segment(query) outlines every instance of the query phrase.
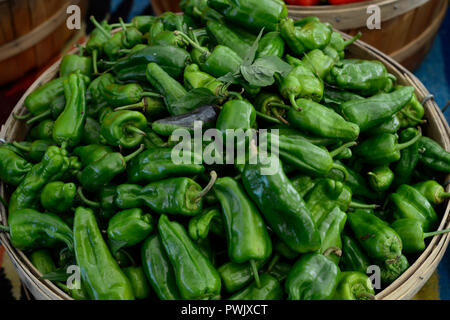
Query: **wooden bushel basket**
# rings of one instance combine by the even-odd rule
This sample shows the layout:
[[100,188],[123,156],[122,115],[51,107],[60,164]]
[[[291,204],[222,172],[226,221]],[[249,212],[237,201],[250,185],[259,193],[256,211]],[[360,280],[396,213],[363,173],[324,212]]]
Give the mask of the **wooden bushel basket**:
[[[372,0],[344,5],[300,6],[287,6],[290,17],[297,19],[308,16],[317,16],[323,21],[331,23],[334,27],[351,35],[356,35],[360,30],[363,34],[362,40],[391,56],[395,60],[410,70],[417,68],[430,49],[441,24],[444,20],[448,4],[448,0]],[[366,26],[368,17],[372,14],[367,12],[367,8],[372,5],[380,7],[381,29],[369,30]]]
[[[411,299],[423,286],[436,268],[446,250],[450,237],[449,233],[433,237],[426,249],[411,265],[403,275],[377,295],[375,299]],[[71,300],[72,298],[65,293],[50,281],[40,279],[41,275],[22,251],[15,248],[11,245],[9,234],[0,232],[0,241],[4,246],[24,284],[36,299],[46,299]],[[417,96],[421,100],[430,96],[429,92],[415,76],[392,59],[371,46],[359,41],[348,47],[348,57],[377,60],[385,64],[390,73],[394,74],[402,85],[409,85],[415,87]],[[450,129],[441,111],[433,100],[429,99],[424,105],[426,111],[425,116],[427,123],[424,127],[424,134],[431,137],[447,150],[450,150]],[[0,132],[0,138],[6,141],[23,140],[28,129],[24,122],[17,121],[10,115]],[[30,87],[12,111],[20,115],[27,112],[24,103],[25,97],[41,85],[56,77],[58,73],[60,61],[58,61],[42,74]],[[450,202],[436,209],[441,221],[438,229],[450,228]],[[7,225],[7,210],[0,205],[0,224]],[[0,182],[0,195],[6,199],[11,192],[3,182]],[[349,38],[348,34],[343,37]],[[449,179],[450,175],[444,178]],[[449,191],[450,186],[446,186]],[[73,52],[78,51],[74,48]]]

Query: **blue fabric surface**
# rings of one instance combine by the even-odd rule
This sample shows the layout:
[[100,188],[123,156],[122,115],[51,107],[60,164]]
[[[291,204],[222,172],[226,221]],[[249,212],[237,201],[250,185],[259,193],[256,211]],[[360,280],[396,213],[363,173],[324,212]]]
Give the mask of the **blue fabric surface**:
[[[414,73],[434,96],[438,105],[443,108],[450,99],[450,50],[450,11],[448,9],[445,20],[436,38],[431,50],[419,68]],[[450,250],[447,251],[438,267],[440,298],[443,300],[450,300]],[[447,121],[450,122],[450,107],[445,114]]]

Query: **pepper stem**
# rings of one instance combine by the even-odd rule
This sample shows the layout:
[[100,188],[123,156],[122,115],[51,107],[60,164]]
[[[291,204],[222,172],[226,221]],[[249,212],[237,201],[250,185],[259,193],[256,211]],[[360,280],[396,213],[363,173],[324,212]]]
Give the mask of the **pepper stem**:
[[333,254],[339,257],[343,256],[342,255],[342,250],[340,248],[336,247],[330,247],[324,251],[323,255],[327,257],[331,254]]
[[251,259],[249,260],[252,271],[255,281],[257,287],[260,288],[261,286],[259,275],[258,269],[256,263],[254,259]]
[[10,227],[6,226],[0,225],[0,232],[8,232],[10,231]]
[[111,38],[111,34],[107,31],[106,31],[104,27],[100,25],[100,23],[96,20],[94,16],[92,16],[91,15],[90,20],[94,25],[94,26],[102,32],[107,38]]
[[334,162],[333,161],[332,168],[336,169],[340,171],[344,174],[344,182],[348,180],[349,174],[347,170],[344,166]]
[[357,34],[352,38],[344,42],[344,48],[348,46],[356,41],[361,38],[362,34],[361,32],[357,32],[359,33]]
[[270,107],[276,107],[284,109],[289,109],[292,108],[288,105],[282,103],[272,102],[271,102],[267,105]]
[[397,151],[407,148],[417,142],[422,135],[420,131],[415,137],[408,141],[404,143],[398,144],[396,148]]
[[12,113],[14,119],[19,120],[24,120],[30,118],[32,114],[30,113],[29,113],[22,115],[17,115],[16,113]]
[[78,44],[76,44],[76,46],[79,50],[79,56],[82,57],[84,52],[84,47],[82,45]]
[[207,49],[203,47],[197,42],[196,42],[189,37],[189,36],[182,32],[178,30],[176,30],[173,32],[175,36],[178,35],[180,36],[186,41],[194,48],[195,48],[200,51],[205,55],[209,55],[210,53]]
[[285,124],[280,120],[278,119],[265,114],[259,111],[255,111],[256,115],[261,118],[267,121],[279,124]]
[[[122,24],[120,23],[116,23],[108,25],[112,28],[122,27]],[[131,23],[124,23],[123,25],[127,27],[131,27],[134,25]]]
[[299,111],[303,110],[297,105],[295,98],[295,94],[290,94],[289,97],[290,102],[293,107],[298,111]]
[[126,127],[126,129],[127,131],[135,133],[139,135],[146,136],[146,133],[138,128],[134,126],[130,125]]
[[351,201],[349,206],[350,208],[359,209],[376,209],[380,207],[379,205],[373,204],[362,204],[364,203],[355,202]]
[[450,232],[450,229],[442,229],[444,230],[440,230],[432,232],[428,232],[424,233],[424,239],[430,237],[437,235],[448,233]]
[[141,153],[144,149],[144,144],[141,144],[139,148],[137,150],[130,154],[124,157],[126,163],[133,159],[134,158]]
[[47,110],[30,119],[25,123],[29,125],[31,124],[45,118],[50,115],[51,115],[51,110]]
[[77,190],[77,193],[81,201],[87,205],[94,208],[99,208],[101,203],[87,199],[85,195],[83,194],[82,189],[80,186]]
[[125,23],[124,22],[122,17],[119,17],[119,23],[123,30],[126,31],[127,27]]
[[92,51],[92,58],[94,74],[98,74],[98,68],[97,64],[98,54],[98,50],[96,49]]
[[358,299],[365,298],[371,300],[375,300],[375,296],[373,294],[366,292],[362,292],[358,293],[354,296]]
[[153,92],[143,92],[142,95],[142,97],[153,97],[162,98],[161,94],[160,94]]
[[128,105],[115,108],[114,111],[126,110],[143,109],[145,105],[145,103],[143,99],[142,101],[137,103]]
[[30,152],[31,148],[29,147],[24,146],[17,142],[18,141],[13,141],[15,142],[12,142],[12,145],[20,150],[27,152]]
[[449,198],[450,198],[450,192],[439,191],[435,194],[435,198],[439,204],[440,203],[443,202],[444,199]]
[[217,173],[214,171],[212,171],[210,172],[211,178],[207,185],[198,195],[193,198],[193,202],[197,202],[201,200],[211,189],[216,181],[217,177]]
[[280,259],[280,255],[278,254],[276,254],[269,263],[267,268],[267,272],[271,272],[273,268],[279,260]]
[[272,112],[275,116],[275,117],[286,125],[289,125],[289,122],[282,117],[278,112],[277,109],[273,109],[271,110]]
[[353,142],[349,142],[339,147],[334,150],[329,152],[330,156],[333,158],[341,153],[345,149],[352,147],[358,144],[354,140]]
[[422,119],[420,119],[409,113],[404,111],[400,111],[401,114],[406,117],[410,119],[419,123],[423,123],[422,124],[427,122],[426,120]]

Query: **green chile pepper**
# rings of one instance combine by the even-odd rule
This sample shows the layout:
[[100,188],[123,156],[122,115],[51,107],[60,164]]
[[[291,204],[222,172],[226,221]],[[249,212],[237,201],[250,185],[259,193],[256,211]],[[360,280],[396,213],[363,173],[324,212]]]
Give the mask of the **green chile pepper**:
[[373,189],[378,192],[386,191],[391,185],[394,179],[394,174],[387,164],[383,166],[380,166],[375,168],[369,172],[368,171],[369,179],[369,183],[372,188]]
[[[410,184],[414,170],[418,164],[419,158],[419,141],[413,144],[407,148],[401,150],[401,158],[396,164],[394,168],[394,179],[393,186],[395,189],[404,184]],[[400,132],[399,138],[399,142],[402,143],[406,142],[411,139],[418,134],[418,130],[414,128],[409,128]]]
[[228,129],[249,129],[253,127],[255,123],[256,119],[256,113],[254,108],[252,104],[245,100],[231,100],[224,104],[218,116],[216,124],[216,128],[224,133]]
[[296,190],[300,195],[303,198],[313,189],[317,182],[316,180],[309,176],[304,175],[300,175],[290,179],[293,185]]
[[64,89],[63,82],[67,79],[61,77],[52,80],[46,83],[35,90],[26,97],[24,103],[30,114],[35,115],[41,114],[41,113],[46,111],[51,102],[59,96],[64,94]]
[[150,288],[148,284],[147,280],[142,267],[138,266],[132,266],[123,269],[124,274],[125,274],[129,281],[133,290],[134,295],[136,299],[144,299],[150,296]]
[[6,183],[14,186],[18,186],[24,179],[28,172],[32,169],[33,165],[19,155],[13,151],[2,145],[0,148],[0,180]]
[[260,286],[255,282],[251,284],[246,288],[236,293],[228,299],[230,300],[281,300],[283,296],[283,290],[281,285],[279,281],[274,277],[267,273],[263,273],[260,278]]
[[185,68],[184,73],[184,85],[189,89],[202,88],[206,88],[216,95],[221,95],[223,90],[224,83],[218,80],[214,77],[210,75],[205,72],[202,72],[197,64],[191,64]]
[[361,132],[378,125],[389,119],[406,105],[410,101],[414,91],[414,87],[402,87],[390,93],[380,93],[364,100],[353,100],[346,102],[341,105],[341,113],[347,120],[356,124],[360,127]]
[[107,231],[108,239],[121,245],[121,246],[128,247],[139,243],[148,237],[148,236],[153,230],[152,216],[149,214],[144,214],[142,209],[138,208],[132,208],[134,209],[123,210],[114,215],[109,221]]
[[143,114],[137,111],[127,110],[121,110],[119,111],[115,111],[105,116],[101,123],[101,136],[105,139],[106,143],[112,146],[121,146],[125,148],[133,148],[137,146],[142,142],[143,138],[146,134],[143,130],[147,127],[147,120]]
[[427,137],[422,137],[418,140],[419,148],[419,161],[426,166],[434,170],[441,172],[450,173],[450,153],[443,149],[438,143],[431,139]]
[[315,135],[324,137],[337,138],[350,141],[354,141],[358,138],[360,130],[358,125],[347,121],[338,114],[332,110],[317,103],[310,100],[302,99],[298,99],[297,103],[302,109],[302,111],[297,111],[292,109],[288,111],[287,118],[290,124],[298,128],[309,132]]
[[342,234],[342,256],[340,261],[340,265],[341,270],[346,271],[354,271],[366,274],[367,269],[370,265],[370,261],[366,255],[355,240],[347,234]]
[[437,182],[433,180],[429,180],[427,181],[421,182],[414,185],[412,186],[416,189],[424,196],[426,197],[429,202],[433,205],[438,205],[442,203],[448,198],[450,198],[450,194],[449,192],[445,192],[444,187],[442,186]]
[[152,97],[160,97],[160,95],[156,93],[152,92],[146,92],[139,84],[135,83],[126,84],[122,85],[113,83],[112,84],[108,84],[101,87],[101,92],[105,101],[112,107],[119,107],[137,103],[142,99],[147,96]]
[[395,192],[390,195],[390,199],[395,209],[394,214],[395,219],[408,218],[415,219],[421,222],[425,232],[428,232],[434,228],[438,221],[437,215],[432,206],[425,196],[424,196],[417,190],[413,187],[405,184],[399,187]]
[[30,259],[34,267],[43,275],[52,272],[56,270],[56,266],[50,253],[47,249],[41,249],[39,250],[33,251],[30,256]]
[[391,262],[385,262],[380,266],[381,270],[381,283],[386,286],[392,283],[393,282],[405,272],[409,267],[409,263],[407,259],[404,255],[400,255],[393,263]]
[[63,112],[58,117],[55,121],[52,135],[55,142],[60,145],[66,145],[70,147],[73,147],[79,144],[82,138],[84,124],[86,117],[86,104],[85,93],[86,89],[84,80],[77,74],[71,74],[66,82],[64,82],[64,92],[66,101],[66,105]]
[[282,58],[284,54],[285,48],[285,43],[279,32],[272,31],[274,32],[269,32],[263,35],[259,42],[258,47],[256,54],[256,59],[266,56],[276,56]]
[[158,234],[154,234],[147,239],[143,244],[141,248],[141,254],[144,272],[154,291],[161,300],[180,300],[180,294],[176,282],[174,270],[164,248],[161,240]]
[[285,289],[288,294],[288,300],[328,300],[332,299],[335,293],[339,278],[340,271],[336,264],[327,257],[321,254],[315,253],[312,253],[301,256],[300,258],[293,266],[286,280]]
[[[414,93],[412,97],[406,106],[397,113],[400,123],[401,128],[413,127],[423,122],[422,119],[425,113],[425,110],[422,104],[418,101],[417,97]],[[401,87],[400,85],[396,88]]]
[[32,140],[51,140],[52,138],[52,134],[54,123],[55,122],[49,119],[45,119],[31,129],[28,135]]
[[366,274],[360,272],[354,271],[348,272],[343,272],[339,281],[334,298],[336,300],[375,300],[375,292],[372,286],[372,284],[369,278]]
[[385,222],[371,213],[361,210],[355,210],[357,211],[347,213],[348,222],[358,241],[370,257],[382,261],[395,259],[401,255],[402,243],[400,236]]
[[35,140],[28,146],[21,144],[23,143],[16,142],[16,141],[12,143],[15,147],[22,151],[27,153],[27,158],[31,160],[33,162],[37,162],[41,161],[46,151],[47,151],[48,147],[54,145],[54,142],[51,140]]
[[[264,158],[261,153],[255,164],[247,163],[242,174],[242,181],[245,189],[262,213],[271,229],[290,247],[294,250],[301,253],[313,251],[320,248],[320,235],[304,202],[291,183],[283,171],[281,163],[279,159],[273,155],[271,158]],[[264,175],[262,172],[270,166],[272,170],[271,175]]]
[[129,281],[111,254],[103,238],[95,218],[93,211],[82,207],[78,207],[75,212],[74,227],[74,241],[75,255],[77,264],[80,268],[82,280],[85,288],[90,298],[97,300],[130,300],[134,299],[133,289]]
[[[218,268],[218,271],[222,280],[222,284],[226,291],[229,293],[235,292],[243,288],[247,285],[250,284],[255,277],[253,269],[251,265],[247,263],[240,263],[228,262]],[[258,270],[261,270],[262,268],[268,261],[267,259],[263,260],[259,260],[255,261],[256,266]]]
[[222,213],[215,207],[204,209],[201,213],[193,217],[189,220],[188,231],[190,237],[195,241],[207,238],[210,230],[213,233],[222,237],[225,232],[223,224]]
[[177,285],[183,299],[193,299],[210,298],[220,294],[221,285],[220,276],[206,257],[200,251],[190,239],[185,230],[179,223],[169,220],[166,215],[161,215],[158,225],[158,229],[160,234],[162,243],[174,270]]
[[40,196],[40,201],[43,207],[50,212],[61,213],[67,211],[71,208],[75,198],[76,192],[76,185],[73,183],[66,183],[59,181],[54,181],[45,185]]
[[[183,177],[192,176],[203,173],[205,169],[203,165],[197,163],[196,161],[187,163],[176,163],[172,161],[172,148],[152,148],[145,151],[131,161],[127,167],[128,178],[128,182],[133,183],[147,183],[172,177],[176,177],[183,176]],[[186,156],[190,159],[195,155],[189,155],[185,152],[182,157]]]
[[241,39],[240,35],[235,33],[234,31],[227,27],[227,25],[219,21],[211,20],[207,22],[207,30],[208,32],[216,42],[218,44],[226,46],[230,48],[238,54],[242,58],[244,58],[251,46],[245,40]]
[[78,71],[83,74],[91,78],[93,71],[93,62],[91,57],[85,57],[75,54],[70,55],[66,55],[62,58],[60,66],[60,77],[68,76],[73,72]]
[[109,146],[107,146],[99,144],[88,144],[90,145],[76,147],[73,151],[73,154],[79,157],[84,168],[85,167],[101,159],[107,154],[113,152],[112,148]]
[[400,120],[396,113],[391,118],[383,122],[379,125],[371,128],[364,132],[365,135],[369,136],[378,135],[384,133],[396,134],[399,131],[400,127]]
[[[330,248],[336,248],[341,249],[342,247],[341,234],[344,228],[347,218],[345,212],[341,211],[339,207],[336,207],[331,211],[322,219],[318,225],[318,230],[320,234],[321,238],[321,247],[319,252],[323,254]],[[333,255],[328,258],[337,263],[339,262],[340,256],[336,255]]]
[[316,74],[322,79],[323,79],[328,75],[335,63],[335,61],[324,53],[322,50],[316,49],[305,54],[301,61],[305,64]]

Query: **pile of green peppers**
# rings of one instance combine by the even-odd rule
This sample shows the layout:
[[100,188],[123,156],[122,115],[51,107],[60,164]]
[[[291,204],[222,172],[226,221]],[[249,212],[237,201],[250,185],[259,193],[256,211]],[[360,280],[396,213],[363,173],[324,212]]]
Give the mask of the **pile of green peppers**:
[[[160,16],[137,16],[128,23],[111,24],[90,19],[96,27],[79,54],[63,56],[58,77],[35,90],[24,99],[27,113],[14,116],[30,126],[25,140],[0,145],[0,179],[10,187],[10,197],[3,202],[9,209],[8,221],[0,227],[0,232],[9,232],[12,244],[25,252],[45,279],[50,279],[75,299],[230,299],[234,300],[307,299],[367,300],[399,277],[426,247],[427,238],[449,231],[438,229],[440,207],[450,196],[438,179],[450,172],[450,154],[429,137],[422,136],[424,109],[411,86],[400,86],[382,63],[345,57],[345,48],[359,37],[347,40],[314,16],[296,21],[288,18],[285,4],[278,0],[184,0],[179,3],[185,14],[164,13]],[[226,138],[228,129],[278,129],[278,138],[270,130],[265,137],[267,147],[278,141],[279,154],[243,164],[209,164],[196,151],[183,151],[191,163],[177,163],[172,160],[173,132],[181,127],[193,133],[195,121],[201,121],[204,130],[216,127]],[[290,68],[288,73],[275,72],[273,84],[260,87],[240,77],[235,81],[226,80],[252,58],[281,59]],[[367,272],[370,265],[379,265],[382,288],[374,288]],[[75,286],[67,284],[67,269],[70,265],[79,266],[81,278]],[[268,161],[277,169],[270,175],[261,174]],[[263,148],[263,141],[253,147]]]

